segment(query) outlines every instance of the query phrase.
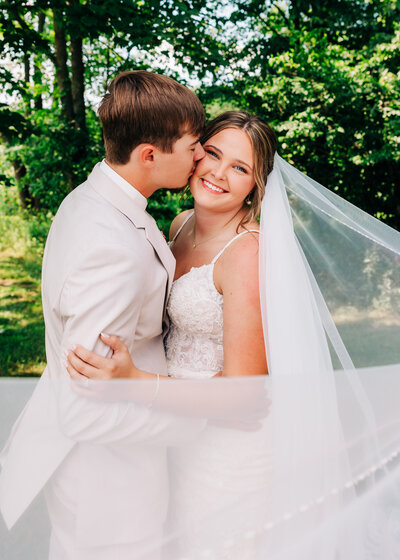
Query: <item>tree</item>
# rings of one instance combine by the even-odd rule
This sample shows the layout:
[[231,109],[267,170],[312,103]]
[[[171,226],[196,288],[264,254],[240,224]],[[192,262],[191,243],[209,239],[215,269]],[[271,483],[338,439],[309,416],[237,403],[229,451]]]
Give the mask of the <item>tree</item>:
[[[1,140],[8,145],[10,161],[19,152],[16,178],[25,207],[33,200],[39,201],[41,207],[55,210],[65,195],[82,181],[102,152],[100,127],[89,98],[98,98],[105,90],[107,80],[122,70],[138,68],[149,68],[176,76],[181,64],[198,79],[222,61],[219,43],[213,29],[223,16],[215,16],[215,3],[212,7],[204,0],[183,0],[177,3],[170,0],[135,1],[129,0],[21,0],[1,3],[0,17],[0,48],[14,68],[19,66],[25,69],[23,77],[9,70],[0,71],[0,80],[14,100],[8,108],[7,118],[0,122]],[[30,134],[24,137],[22,124],[25,120],[29,124]],[[165,69],[165,60],[172,65]]]
[[[389,0],[270,0],[218,0],[214,3],[204,0],[87,0],[7,0],[0,4],[0,47],[9,60],[21,69],[20,76],[5,67],[0,68],[0,83],[13,100],[0,123],[0,134],[15,168],[22,201],[55,210],[65,194],[83,180],[102,153],[101,133],[94,107],[110,78],[126,69],[145,68],[198,84],[198,95],[213,115],[222,108],[239,107],[258,113],[274,127],[278,135],[282,154],[315,179],[400,230],[400,193],[397,182],[399,167],[400,92],[398,71],[400,59],[399,1]],[[164,202],[173,212],[177,208],[174,201],[156,195],[149,206],[162,215]]]
[[[273,2],[266,4],[257,0],[238,2],[233,18],[238,29],[243,30],[236,42],[231,45],[236,72],[231,84],[213,89],[210,94],[264,116],[277,131],[283,156],[314,178],[370,213],[400,230],[400,191],[398,183],[399,172],[400,90],[398,71],[400,59],[399,4],[386,0],[380,1],[348,0]],[[247,63],[244,68],[239,63],[245,58]]]

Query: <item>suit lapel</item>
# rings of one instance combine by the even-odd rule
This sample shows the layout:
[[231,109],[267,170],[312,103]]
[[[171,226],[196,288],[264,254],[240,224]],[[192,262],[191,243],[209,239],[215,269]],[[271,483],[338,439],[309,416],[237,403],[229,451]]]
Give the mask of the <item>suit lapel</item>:
[[153,247],[158,257],[168,273],[168,279],[166,295],[167,297],[171,288],[175,270],[175,259],[170,250],[164,237],[160,231],[154,219],[144,210],[137,205],[132,198],[115,184],[110,178],[101,171],[100,164],[97,164],[87,180],[95,191],[123,214],[138,228],[144,229],[145,233],[147,239]]

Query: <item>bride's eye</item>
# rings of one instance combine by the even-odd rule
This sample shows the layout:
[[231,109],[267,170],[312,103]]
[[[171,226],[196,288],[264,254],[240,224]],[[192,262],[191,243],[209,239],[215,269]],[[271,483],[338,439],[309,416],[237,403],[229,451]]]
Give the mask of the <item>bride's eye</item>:
[[212,150],[210,149],[206,149],[205,151],[213,157],[216,157],[214,158],[218,159],[218,154]]
[[247,174],[247,170],[243,167],[238,165],[234,167],[236,168],[234,169],[236,169],[243,173]]

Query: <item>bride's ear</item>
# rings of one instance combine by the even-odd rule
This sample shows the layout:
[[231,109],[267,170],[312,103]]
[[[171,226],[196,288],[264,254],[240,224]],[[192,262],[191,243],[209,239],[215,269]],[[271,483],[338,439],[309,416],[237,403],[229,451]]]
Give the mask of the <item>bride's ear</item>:
[[251,206],[255,192],[256,188],[255,186],[246,197],[245,196],[244,202],[246,205],[247,206]]

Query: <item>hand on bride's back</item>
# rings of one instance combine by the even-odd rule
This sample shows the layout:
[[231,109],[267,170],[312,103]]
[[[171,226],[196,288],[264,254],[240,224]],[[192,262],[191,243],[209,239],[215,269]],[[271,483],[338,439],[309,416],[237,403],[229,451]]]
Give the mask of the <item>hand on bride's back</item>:
[[101,340],[113,350],[113,354],[111,358],[107,358],[88,350],[78,344],[73,350],[68,351],[67,364],[67,369],[69,374],[72,379],[82,380],[83,377],[93,379],[103,380],[121,378],[141,378],[140,372],[133,363],[127,347],[117,336],[101,334]]

